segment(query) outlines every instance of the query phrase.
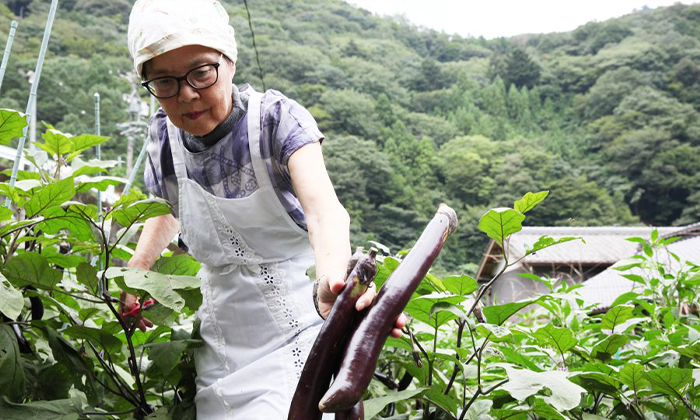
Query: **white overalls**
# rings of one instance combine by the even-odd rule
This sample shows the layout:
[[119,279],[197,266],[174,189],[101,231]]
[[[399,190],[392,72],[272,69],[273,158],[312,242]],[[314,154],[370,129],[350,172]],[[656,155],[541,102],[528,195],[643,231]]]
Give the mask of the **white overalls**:
[[185,150],[177,129],[168,120],[168,131],[179,189],[179,219],[183,238],[192,253],[202,264],[201,272],[203,302],[197,314],[201,322],[201,337],[205,345],[196,351],[197,387],[196,403],[198,420],[229,419],[286,420],[289,405],[305,360],[322,323],[314,308],[312,300],[312,283],[305,273],[314,260],[307,233],[292,220],[275,194],[260,150],[261,94],[256,92],[250,96],[247,119],[249,143],[253,167],[259,188],[249,197],[234,199],[219,198],[207,192],[193,180],[188,179],[185,166]]

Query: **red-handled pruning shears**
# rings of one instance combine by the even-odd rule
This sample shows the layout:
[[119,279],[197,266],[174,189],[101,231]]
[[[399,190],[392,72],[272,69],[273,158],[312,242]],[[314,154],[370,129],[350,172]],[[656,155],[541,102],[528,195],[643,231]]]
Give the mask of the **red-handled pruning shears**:
[[150,308],[156,304],[158,302],[154,299],[152,298],[140,303],[135,303],[134,307],[128,312],[124,314],[123,315],[124,318],[133,317],[135,317],[140,309],[142,310],[146,310]]

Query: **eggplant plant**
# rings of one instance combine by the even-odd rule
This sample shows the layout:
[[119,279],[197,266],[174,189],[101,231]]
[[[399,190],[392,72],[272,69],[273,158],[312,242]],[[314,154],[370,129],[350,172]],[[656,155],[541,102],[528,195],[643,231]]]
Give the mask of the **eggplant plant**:
[[[383,349],[375,376],[364,398],[366,418],[475,420],[516,419],[598,420],[603,419],[700,419],[700,324],[697,311],[700,268],[697,262],[683,261],[665,249],[675,238],[662,239],[655,230],[650,239],[632,238],[627,240],[639,243],[641,251],[628,262],[614,267],[636,284],[635,291],[623,294],[608,308],[586,307],[576,291],[582,286],[529,274],[524,275],[548,286],[549,292],[523,301],[494,304],[486,302],[489,289],[514,262],[506,252],[500,271],[489,281],[480,285],[472,277],[464,275],[441,278],[427,274],[404,310],[412,319],[401,339],[389,338]],[[506,251],[508,238],[521,229],[527,213],[546,198],[548,191],[528,193],[511,208],[491,209],[479,221],[479,228]],[[388,256],[378,263],[377,283],[381,284],[399,265],[401,256]],[[548,247],[580,239],[575,237],[555,239],[543,236],[526,251],[526,256]],[[672,270],[668,263],[670,259],[677,261]]]
[[[8,199],[9,206],[0,207],[0,378],[0,417],[4,419],[37,418],[77,419],[82,418],[194,418],[194,369],[191,350],[200,342],[192,336],[194,312],[201,303],[198,277],[199,263],[189,256],[169,253],[158,260],[151,271],[124,267],[134,250],[133,238],[146,219],[171,212],[168,203],[159,199],[149,199],[135,189],[104,208],[100,218],[92,191],[123,186],[125,179],[104,175],[116,162],[82,158],[86,151],[109,138],[92,135],[71,136],[48,126],[35,152],[24,151],[32,170],[19,172],[16,184],[0,183],[0,194]],[[19,137],[27,121],[18,111],[0,110],[0,144],[8,145],[13,137]],[[120,317],[118,310],[121,289],[139,296],[140,302],[158,302],[149,308],[144,304],[129,318]],[[135,321],[144,312],[157,327],[143,333],[135,328]]]

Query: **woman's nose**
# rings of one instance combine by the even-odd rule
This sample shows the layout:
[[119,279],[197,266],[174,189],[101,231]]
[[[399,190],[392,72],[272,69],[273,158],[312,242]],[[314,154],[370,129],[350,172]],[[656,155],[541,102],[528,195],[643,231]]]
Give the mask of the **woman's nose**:
[[181,83],[178,98],[180,102],[189,102],[199,97],[199,94],[197,90],[191,86],[184,80],[179,83]]

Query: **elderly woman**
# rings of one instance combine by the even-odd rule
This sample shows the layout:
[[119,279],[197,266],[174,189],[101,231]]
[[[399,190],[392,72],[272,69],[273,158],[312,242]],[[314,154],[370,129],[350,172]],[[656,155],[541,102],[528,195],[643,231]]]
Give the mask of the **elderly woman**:
[[[236,71],[237,46],[226,10],[215,0],[138,0],[132,10],[128,32],[129,48],[144,87],[157,98],[161,107],[151,119],[145,182],[151,193],[170,202],[174,213],[147,220],[129,266],[149,269],[178,230],[183,244],[202,264],[201,276],[203,302],[196,316],[201,320],[200,336],[205,344],[196,351],[197,387],[196,401],[198,418],[284,419],[308,352],[342,285],[350,255],[348,214],[337,198],[325,168],[320,146],[323,138],[308,110],[274,90],[259,94],[246,84],[239,89],[232,82]],[[370,304],[375,293],[372,287],[357,303],[358,311]],[[122,314],[134,307],[135,298],[125,294]],[[304,271],[315,263],[317,282],[310,282]],[[143,330],[153,324],[143,318],[138,325]],[[396,321],[399,329],[405,322],[403,317]]]

